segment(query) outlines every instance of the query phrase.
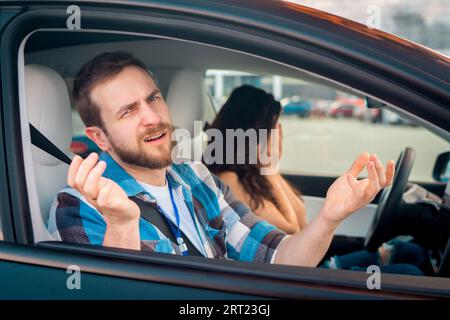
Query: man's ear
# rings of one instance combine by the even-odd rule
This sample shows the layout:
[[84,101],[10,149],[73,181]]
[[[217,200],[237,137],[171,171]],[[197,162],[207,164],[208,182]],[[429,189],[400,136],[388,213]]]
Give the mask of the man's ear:
[[102,129],[96,126],[92,126],[85,129],[85,132],[89,139],[90,139],[95,143],[96,143],[99,148],[103,151],[107,151],[110,149],[110,145],[105,133]]

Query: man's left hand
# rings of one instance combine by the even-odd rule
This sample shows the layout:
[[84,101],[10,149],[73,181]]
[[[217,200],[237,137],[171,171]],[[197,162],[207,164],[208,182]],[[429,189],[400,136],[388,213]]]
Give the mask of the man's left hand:
[[[362,153],[354,162],[350,169],[333,183],[328,190],[323,208],[319,214],[323,219],[332,225],[336,226],[347,217],[354,212],[370,203],[382,188],[386,187],[392,184],[395,168],[395,164],[392,160],[388,162],[386,170],[379,159],[375,154]],[[360,173],[367,166],[368,178],[360,180],[356,179]]]

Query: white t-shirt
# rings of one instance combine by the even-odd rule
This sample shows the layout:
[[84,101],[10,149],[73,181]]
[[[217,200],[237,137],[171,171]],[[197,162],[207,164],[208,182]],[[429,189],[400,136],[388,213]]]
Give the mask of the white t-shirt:
[[[175,203],[177,207],[180,219],[180,228],[186,237],[188,237],[191,242],[197,249],[202,254],[207,257],[212,257],[212,253],[207,242],[206,236],[203,229],[195,217],[200,235],[197,231],[193,220],[182,194],[181,188],[176,189],[172,189]],[[137,181],[143,188],[157,200],[157,204],[162,210],[166,217],[176,226],[177,226],[175,213],[170,196],[170,195],[167,179],[165,185],[166,186],[155,186]]]

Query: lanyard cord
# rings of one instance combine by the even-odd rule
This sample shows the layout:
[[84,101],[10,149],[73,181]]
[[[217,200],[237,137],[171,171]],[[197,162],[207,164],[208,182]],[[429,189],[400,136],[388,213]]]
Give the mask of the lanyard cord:
[[175,202],[172,189],[169,183],[169,190],[171,202],[174,210],[177,226],[176,224],[176,229],[172,222],[168,219],[167,219],[172,230],[175,236],[180,249],[183,255],[188,255],[188,249],[181,235],[180,228],[180,218],[179,214],[178,209]]

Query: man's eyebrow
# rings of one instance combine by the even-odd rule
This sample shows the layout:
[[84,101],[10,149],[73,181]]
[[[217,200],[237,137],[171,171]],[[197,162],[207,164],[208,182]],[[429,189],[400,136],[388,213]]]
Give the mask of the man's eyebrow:
[[116,116],[118,116],[123,112],[128,109],[138,104],[137,103],[136,101],[131,103],[120,107],[118,111],[116,112]]
[[[138,104],[138,102],[136,101],[132,102],[132,103],[121,106],[117,112],[116,113],[117,116],[121,114],[124,111]],[[145,98],[147,99],[160,93],[160,90],[156,88]]]
[[147,97],[147,99],[156,95],[160,93],[160,90],[157,88],[153,90]]

